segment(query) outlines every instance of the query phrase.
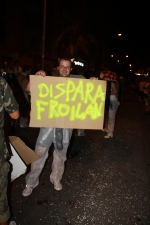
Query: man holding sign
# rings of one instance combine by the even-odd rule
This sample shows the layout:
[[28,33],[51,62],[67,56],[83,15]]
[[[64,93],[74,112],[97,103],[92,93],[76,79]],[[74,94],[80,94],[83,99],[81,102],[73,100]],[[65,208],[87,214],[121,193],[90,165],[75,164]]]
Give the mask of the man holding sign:
[[[48,156],[48,152],[52,142],[54,143],[54,147],[52,167],[52,171],[50,177],[50,181],[54,184],[54,188],[59,192],[62,188],[60,181],[64,172],[64,164],[66,160],[66,155],[73,129],[61,128],[41,128],[39,134],[36,144],[35,151],[40,157],[37,161],[34,161],[31,165],[31,169],[30,173],[26,176],[26,186],[22,193],[23,196],[29,196],[32,192],[32,191],[39,183],[39,177],[44,166],[46,160]],[[57,68],[59,73],[60,78],[61,77],[70,77],[70,73],[72,69],[71,64],[71,60],[67,58],[63,58],[59,60],[59,63]],[[43,71],[38,71],[36,75],[39,75],[46,76],[45,72]],[[26,88],[29,89],[29,86]]]
[[[31,164],[31,172],[26,177],[26,186],[23,192],[23,196],[27,196],[31,194],[33,189],[39,184],[39,177],[43,168],[48,155],[49,148],[53,142],[54,143],[54,147],[52,167],[52,172],[50,176],[50,181],[54,184],[54,188],[59,192],[62,188],[60,181],[64,172],[64,164],[66,160],[66,155],[73,129],[75,128],[79,129],[101,129],[103,125],[103,119],[105,99],[106,85],[105,81],[100,82],[96,81],[93,82],[80,79],[73,79],[74,75],[70,75],[71,69],[71,60],[67,58],[63,58],[59,60],[59,64],[57,68],[59,73],[59,78],[49,77],[35,79],[35,76],[30,76],[31,89],[29,84],[26,88],[31,90],[31,103],[32,107],[31,114],[30,126],[35,127],[41,127],[39,135],[36,144],[35,151],[41,158]],[[36,75],[46,76],[45,71],[38,71]],[[76,78],[82,78],[81,75],[76,75]]]

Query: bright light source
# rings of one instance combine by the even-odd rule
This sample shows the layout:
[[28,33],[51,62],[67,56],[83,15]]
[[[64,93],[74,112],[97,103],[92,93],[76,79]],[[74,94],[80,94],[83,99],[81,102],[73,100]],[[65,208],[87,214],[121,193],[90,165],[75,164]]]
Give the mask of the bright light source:
[[119,32],[118,36],[122,36],[121,32],[120,34]]
[[129,64],[130,68],[132,65],[133,64]]
[[120,62],[120,60],[117,60],[117,62]]
[[111,57],[114,57],[114,55],[111,55]]
[[147,76],[147,74],[139,73],[135,73],[136,75],[141,76],[141,75],[144,76],[142,75]]
[[129,71],[132,72],[132,70]]
[[130,56],[126,55],[126,59],[127,58]]
[[84,63],[78,61],[74,61],[74,64],[77,65],[84,67]]

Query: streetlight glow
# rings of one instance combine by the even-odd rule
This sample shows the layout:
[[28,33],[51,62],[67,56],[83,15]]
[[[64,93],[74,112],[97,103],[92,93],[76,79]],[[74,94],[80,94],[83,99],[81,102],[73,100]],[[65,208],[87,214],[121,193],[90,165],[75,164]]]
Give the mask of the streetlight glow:
[[118,36],[122,36],[121,32],[120,34],[119,32]]
[[120,60],[117,60],[117,62],[120,62]]
[[114,55],[111,55],[111,57],[114,57]]
[[132,65],[133,64],[129,64],[130,68]]
[[128,55],[126,55],[126,58],[128,58]]

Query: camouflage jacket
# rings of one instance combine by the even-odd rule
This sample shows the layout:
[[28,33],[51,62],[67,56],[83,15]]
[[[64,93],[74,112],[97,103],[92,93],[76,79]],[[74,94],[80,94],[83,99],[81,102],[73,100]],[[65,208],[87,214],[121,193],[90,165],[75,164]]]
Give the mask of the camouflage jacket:
[[4,125],[5,115],[5,111],[9,114],[15,112],[18,108],[18,104],[15,99],[13,95],[12,91],[4,78],[0,77],[0,167],[6,160],[8,156],[8,152],[5,140],[4,131]]

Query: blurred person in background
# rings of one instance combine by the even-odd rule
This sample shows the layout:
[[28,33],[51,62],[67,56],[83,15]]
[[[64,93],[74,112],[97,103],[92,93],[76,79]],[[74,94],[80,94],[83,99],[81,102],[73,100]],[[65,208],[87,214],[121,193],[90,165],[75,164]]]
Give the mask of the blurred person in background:
[[[103,137],[106,138],[112,138],[113,136],[115,124],[115,118],[118,107],[120,104],[118,101],[118,94],[119,86],[116,77],[116,73],[115,73],[111,71],[106,70],[101,72],[100,73],[100,79],[103,80],[107,81],[106,92],[105,106],[104,113],[104,125],[102,131],[108,133]],[[98,78],[96,77],[90,77],[91,80],[98,80]]]
[[146,78],[142,77],[139,83],[139,101],[144,101],[144,89],[145,83],[146,85],[145,79]]
[[144,99],[146,108],[145,113],[146,114],[150,114],[149,99],[150,101],[149,96],[150,98],[150,79],[148,76],[146,79],[146,83],[144,87],[144,92],[143,90],[144,94]]
[[127,84],[127,82],[126,78],[122,75],[120,75],[119,78],[119,90],[118,97],[119,101],[123,101],[124,99],[125,92]]
[[100,74],[100,79],[108,81],[107,82],[106,100],[105,103],[105,111],[104,124],[104,128],[105,129],[101,130],[107,133],[104,137],[105,138],[112,138],[113,136],[114,131],[115,123],[116,114],[118,107],[120,104],[118,101],[118,94],[119,86],[116,77],[116,73],[109,71],[102,71]]
[[23,68],[23,72],[18,76],[17,77],[18,82],[23,92],[24,96],[22,96],[22,101],[20,101],[20,115],[21,113],[20,120],[20,127],[23,128],[28,127],[29,118],[30,106],[30,92],[26,91],[26,87],[29,82],[29,76],[31,73],[31,67],[27,65],[26,64]]

